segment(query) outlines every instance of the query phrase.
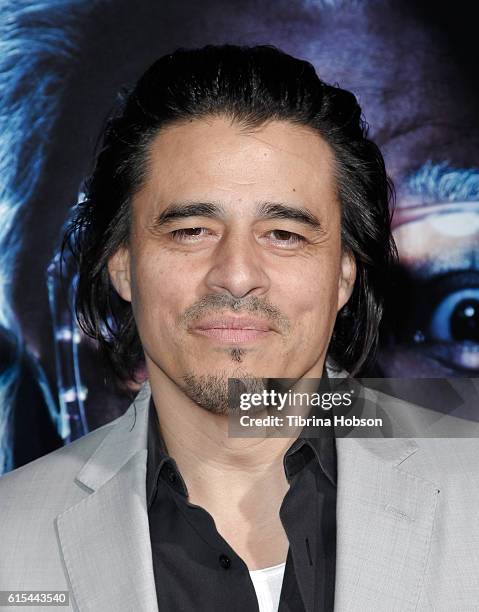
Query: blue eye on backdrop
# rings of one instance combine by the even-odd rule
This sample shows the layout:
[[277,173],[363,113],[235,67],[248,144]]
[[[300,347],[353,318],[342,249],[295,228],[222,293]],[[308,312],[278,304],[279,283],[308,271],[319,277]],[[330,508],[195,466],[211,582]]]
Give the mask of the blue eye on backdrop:
[[479,270],[460,270],[442,274],[433,274],[419,279],[412,276],[404,267],[396,283],[394,300],[398,306],[395,315],[395,342],[400,346],[414,347],[416,351],[420,351],[447,367],[469,376],[479,371]]
[[436,308],[433,314],[429,330],[431,338],[446,341],[453,341],[474,342],[479,343],[479,288],[475,289],[468,289],[456,291],[445,298]]
[[465,270],[452,272],[442,275],[434,276],[419,289],[418,326],[413,333],[413,341],[417,344],[422,344],[429,355],[434,357],[444,365],[471,373],[479,370],[479,270]]

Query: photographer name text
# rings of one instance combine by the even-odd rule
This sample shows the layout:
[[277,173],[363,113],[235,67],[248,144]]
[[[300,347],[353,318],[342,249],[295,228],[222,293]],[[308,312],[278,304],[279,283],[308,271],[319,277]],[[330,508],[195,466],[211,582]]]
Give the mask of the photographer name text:
[[383,422],[382,418],[372,418],[348,417],[341,415],[323,418],[317,417],[305,417],[297,415],[288,415],[282,416],[272,415],[268,415],[264,417],[255,417],[247,415],[243,415],[239,418],[241,426],[248,427],[281,427],[285,426],[296,427],[311,427],[309,426],[319,427],[383,427]]

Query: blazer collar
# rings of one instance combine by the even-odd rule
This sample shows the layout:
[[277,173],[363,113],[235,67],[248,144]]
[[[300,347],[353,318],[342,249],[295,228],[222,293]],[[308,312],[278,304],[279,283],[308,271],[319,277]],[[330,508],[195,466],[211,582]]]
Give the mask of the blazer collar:
[[102,442],[76,476],[76,480],[93,491],[98,489],[121,469],[124,464],[136,453],[147,448],[148,406],[151,393],[149,382],[146,380],[132,403],[124,414],[111,424],[111,429]]

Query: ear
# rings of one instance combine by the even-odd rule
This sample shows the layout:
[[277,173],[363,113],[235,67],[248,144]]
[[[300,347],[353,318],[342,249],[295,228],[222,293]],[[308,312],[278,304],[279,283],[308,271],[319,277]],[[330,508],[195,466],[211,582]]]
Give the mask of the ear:
[[122,299],[131,302],[131,287],[130,264],[130,258],[129,249],[126,247],[120,247],[108,261],[108,269],[111,282]]
[[338,283],[338,302],[337,311],[339,311],[347,302],[352,294],[356,277],[356,263],[353,254],[347,251],[343,251],[341,259],[341,264],[340,275]]

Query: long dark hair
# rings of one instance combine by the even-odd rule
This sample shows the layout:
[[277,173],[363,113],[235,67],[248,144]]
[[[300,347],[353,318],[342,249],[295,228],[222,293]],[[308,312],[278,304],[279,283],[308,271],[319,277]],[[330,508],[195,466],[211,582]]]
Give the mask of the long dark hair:
[[129,94],[125,95],[107,124],[94,170],[85,187],[85,199],[75,207],[63,242],[72,249],[79,267],[76,301],[77,318],[84,332],[99,341],[120,380],[133,379],[143,361],[143,352],[130,305],[119,297],[111,284],[107,267],[108,261],[118,248],[128,243],[131,199],[142,184],[149,145],[162,128],[172,123],[215,115],[226,115],[252,128],[270,120],[285,120],[316,130],[334,151],[335,175],[342,216],[342,247],[354,256],[358,272],[350,300],[338,313],[327,356],[354,375],[371,362],[377,345],[379,324],[383,315],[384,295],[392,264],[397,260],[397,251],[390,231],[392,186],[386,174],[383,158],[377,146],[367,138],[367,126],[362,118],[360,106],[352,93],[321,81],[310,63],[293,57],[271,46],[244,47],[225,45],[191,50],[181,49],[158,60],[147,70]]

